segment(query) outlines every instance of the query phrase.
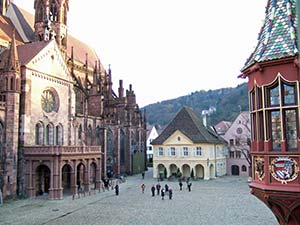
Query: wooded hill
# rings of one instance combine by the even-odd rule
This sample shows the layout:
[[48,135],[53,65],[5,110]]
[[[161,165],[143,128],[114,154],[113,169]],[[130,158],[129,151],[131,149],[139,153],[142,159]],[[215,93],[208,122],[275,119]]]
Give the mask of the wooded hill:
[[155,125],[160,127],[164,127],[170,122],[183,106],[191,107],[200,117],[203,110],[207,110],[211,107],[215,107],[216,111],[211,114],[207,117],[207,125],[215,125],[223,120],[232,122],[236,117],[240,111],[248,111],[248,94],[247,83],[243,83],[234,88],[223,88],[214,90],[204,91],[204,90],[193,92],[189,95],[184,96],[173,99],[160,102],[148,105],[142,108],[142,111],[146,110],[147,122],[152,125]]

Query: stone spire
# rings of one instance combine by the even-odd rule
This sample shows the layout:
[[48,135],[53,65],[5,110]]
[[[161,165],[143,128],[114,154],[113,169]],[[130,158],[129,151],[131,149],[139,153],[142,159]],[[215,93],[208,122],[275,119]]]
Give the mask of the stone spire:
[[6,64],[5,65],[4,71],[8,72],[12,71],[19,72],[20,68],[19,63],[17,49],[15,37],[15,30],[13,30],[12,40],[11,43],[9,51],[9,53]]
[[254,51],[247,60],[242,70],[243,72],[250,67],[255,64],[272,60],[276,60],[288,57],[292,57],[299,54],[299,38],[297,34],[297,29],[299,22],[299,14],[300,0],[268,0],[266,8],[264,25],[262,27],[258,37],[258,43]]

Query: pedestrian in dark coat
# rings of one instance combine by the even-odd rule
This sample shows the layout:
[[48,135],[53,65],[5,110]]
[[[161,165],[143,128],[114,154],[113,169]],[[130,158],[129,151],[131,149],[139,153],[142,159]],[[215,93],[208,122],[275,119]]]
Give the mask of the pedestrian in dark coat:
[[155,196],[155,187],[154,184],[151,188],[152,196]]
[[118,183],[115,187],[115,193],[118,197],[119,193],[119,187]]
[[169,188],[169,198],[171,201],[173,194],[173,192],[171,188]]
[[182,191],[182,188],[183,184],[181,180],[179,183],[180,191]]
[[162,187],[161,194],[162,200],[164,200],[165,192],[165,191]]
[[142,179],[144,179],[145,175],[144,171],[143,173],[142,171]]
[[165,184],[165,191],[168,192],[168,188],[169,188],[167,184]]
[[188,191],[191,192],[191,188],[192,184],[191,182],[189,183],[188,184]]
[[157,191],[157,195],[160,195],[161,184],[160,186],[159,182],[156,186]]

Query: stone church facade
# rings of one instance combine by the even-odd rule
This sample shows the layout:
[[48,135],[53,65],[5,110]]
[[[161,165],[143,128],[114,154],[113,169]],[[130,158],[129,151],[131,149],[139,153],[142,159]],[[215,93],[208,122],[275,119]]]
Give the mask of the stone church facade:
[[105,69],[96,53],[86,44],[69,35],[67,28],[67,15],[69,8],[69,0],[34,0],[35,15],[31,15],[8,1],[0,0],[0,14],[0,124],[0,187],[5,199],[20,195],[31,197],[48,194],[49,199],[62,199],[65,193],[76,194],[79,189],[86,191],[100,188],[101,178],[137,173],[146,170],[146,120],[138,106],[132,84],[125,92],[122,80],[119,81],[118,93],[113,92],[111,68]]

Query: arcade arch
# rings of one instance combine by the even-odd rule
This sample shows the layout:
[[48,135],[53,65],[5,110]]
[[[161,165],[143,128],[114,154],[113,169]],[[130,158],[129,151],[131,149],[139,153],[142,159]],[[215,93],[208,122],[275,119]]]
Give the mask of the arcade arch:
[[191,175],[191,170],[189,165],[188,164],[184,164],[182,167],[182,173],[183,177],[190,177]]
[[204,179],[204,167],[200,164],[199,164],[195,166],[195,175],[196,179]]
[[49,194],[50,184],[50,178],[51,172],[48,166],[44,165],[39,165],[36,169],[36,177],[35,184],[36,196],[38,196],[46,194],[48,195]]

